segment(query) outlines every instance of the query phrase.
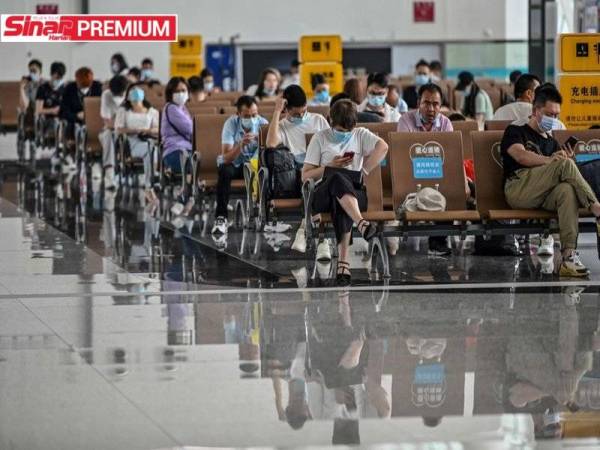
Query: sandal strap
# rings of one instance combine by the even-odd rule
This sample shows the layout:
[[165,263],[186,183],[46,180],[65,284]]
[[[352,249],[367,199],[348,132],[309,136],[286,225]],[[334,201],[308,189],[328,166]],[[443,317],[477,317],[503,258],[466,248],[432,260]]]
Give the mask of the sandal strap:
[[337,264],[339,266],[345,266],[350,267],[350,266],[349,262],[343,261],[338,261]]

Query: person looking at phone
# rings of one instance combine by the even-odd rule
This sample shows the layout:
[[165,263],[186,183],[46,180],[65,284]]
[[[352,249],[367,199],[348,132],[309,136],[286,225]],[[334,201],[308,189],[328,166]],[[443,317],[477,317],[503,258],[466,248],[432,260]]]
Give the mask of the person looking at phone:
[[217,160],[218,170],[216,220],[212,229],[213,234],[219,233],[226,234],[229,228],[228,217],[228,205],[232,179],[243,179],[243,165],[250,160],[258,150],[258,139],[261,126],[269,124],[265,117],[259,116],[257,102],[253,96],[243,95],[236,101],[237,114],[228,118],[224,124],[222,132],[222,153]]
[[365,128],[357,127],[357,107],[351,100],[343,99],[333,104],[330,111],[330,129],[323,130],[315,134],[309,143],[302,173],[303,182],[310,178],[318,182],[312,206],[314,213],[331,213],[338,249],[338,258],[336,282],[341,285],[348,285],[351,281],[350,265],[348,261],[348,252],[351,241],[352,228],[354,223],[364,239],[368,241],[376,235],[376,226],[363,219],[361,212],[367,209],[367,194],[361,175],[366,176],[377,167],[384,158],[388,150],[388,146],[384,140]]
[[42,72],[42,62],[36,59],[32,59],[28,64],[28,75],[23,76],[20,83],[19,107],[23,112],[30,108],[32,112],[35,108],[35,104],[37,91],[42,82],[41,74]]
[[[580,260],[577,251],[579,207],[587,209],[598,219],[600,215],[600,204],[591,188],[581,175],[573,159],[573,150],[569,144],[562,146],[549,133],[558,127],[558,118],[561,110],[562,96],[553,85],[542,85],[535,90],[532,115],[527,124],[520,126],[511,124],[505,131],[501,144],[501,151],[504,174],[504,191],[506,200],[511,208],[524,209],[543,209],[557,212],[562,253],[562,262],[560,268],[560,276],[569,277],[585,277],[589,275],[589,271]],[[549,247],[547,243],[541,243]]]

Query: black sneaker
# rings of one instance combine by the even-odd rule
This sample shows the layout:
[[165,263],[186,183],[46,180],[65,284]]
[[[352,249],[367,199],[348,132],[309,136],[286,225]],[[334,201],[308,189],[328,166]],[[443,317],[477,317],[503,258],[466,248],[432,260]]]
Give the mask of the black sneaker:
[[433,237],[429,237],[428,241],[429,245],[428,254],[430,256],[446,256],[451,254],[452,250],[448,246],[447,237],[443,236],[437,236]]

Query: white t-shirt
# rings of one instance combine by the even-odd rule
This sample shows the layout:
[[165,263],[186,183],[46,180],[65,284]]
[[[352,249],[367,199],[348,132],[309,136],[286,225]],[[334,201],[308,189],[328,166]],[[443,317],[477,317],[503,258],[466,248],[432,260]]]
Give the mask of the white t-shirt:
[[116,115],[115,124],[115,128],[146,129],[158,128],[159,114],[156,108],[150,107],[146,113],[137,113],[131,110],[127,110],[123,107],[119,107]]
[[101,100],[100,115],[103,119],[108,120],[114,120],[118,110],[120,106],[114,99],[114,97],[111,91],[107,89],[103,93],[102,91]]
[[296,156],[306,152],[306,134],[313,134],[329,128],[329,124],[325,118],[319,114],[307,112],[307,117],[305,121],[299,124],[295,124],[288,119],[283,119],[279,124],[279,137],[282,144],[290,149],[291,152]]
[[499,108],[495,113],[492,120],[509,120],[513,121],[526,119],[527,121],[532,113],[532,104],[528,102],[517,101],[517,102],[507,104]]
[[[398,122],[401,116],[400,112],[395,108],[386,103],[383,105],[384,111],[384,122]],[[369,112],[368,105],[368,99],[366,99],[358,106],[357,110],[360,112]]]
[[374,149],[380,138],[376,135],[367,129],[362,127],[357,127],[352,130],[350,139],[347,142],[337,143],[333,140],[333,129],[323,130],[315,134],[311,140],[308,147],[305,162],[315,166],[327,166],[336,156],[340,156],[347,152],[354,152],[355,155],[350,165],[344,168],[356,171],[362,170],[363,162],[364,157],[368,156]]

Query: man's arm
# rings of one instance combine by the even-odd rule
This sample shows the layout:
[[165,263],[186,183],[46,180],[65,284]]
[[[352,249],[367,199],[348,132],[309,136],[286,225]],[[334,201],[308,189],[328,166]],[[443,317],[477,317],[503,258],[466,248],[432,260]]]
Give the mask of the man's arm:
[[558,159],[565,159],[563,154],[561,152],[557,152],[551,157],[544,156],[525,149],[524,145],[520,143],[514,143],[507,149],[507,153],[519,164],[526,167],[535,167],[544,165]]
[[267,148],[274,148],[281,144],[281,140],[279,132],[279,125],[281,114],[287,103],[287,101],[281,97],[278,97],[275,103],[275,108],[273,116],[271,122],[269,126],[266,140],[266,144]]

